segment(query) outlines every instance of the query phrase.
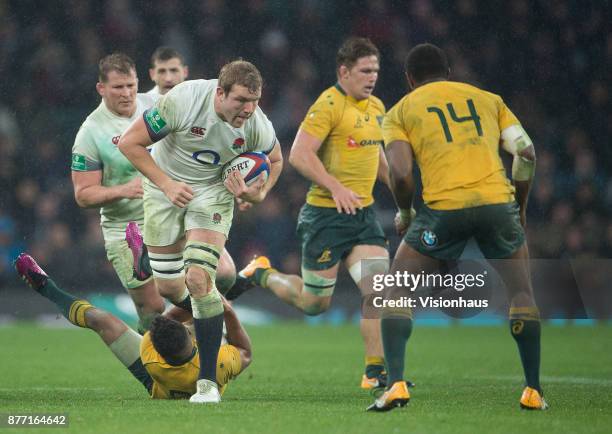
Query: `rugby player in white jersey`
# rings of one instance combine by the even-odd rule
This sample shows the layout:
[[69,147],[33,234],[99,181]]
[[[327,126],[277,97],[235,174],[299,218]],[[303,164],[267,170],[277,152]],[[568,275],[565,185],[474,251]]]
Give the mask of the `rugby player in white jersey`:
[[163,95],[164,95],[176,85],[186,80],[189,74],[189,69],[182,54],[173,48],[165,46],[161,46],[156,49],[151,57],[151,66],[149,73],[150,78],[156,85],[146,93],[156,101]]
[[164,311],[164,301],[157,291],[151,278],[140,281],[133,276],[133,256],[125,240],[125,229],[128,222],[133,221],[143,224],[144,220],[142,179],[140,174],[117,148],[120,136],[135,119],[140,118],[145,110],[153,105],[153,99],[145,94],[138,94],[138,81],[134,61],[124,54],[116,53],[102,58],[99,63],[99,80],[95,88],[102,98],[100,105],[88,116],[79,129],[72,150],[72,179],[76,201],[82,208],[100,208],[102,230],[107,256],[114,268],[122,284],[133,300],[139,317],[139,331],[145,331],[155,315]]
[[[175,49],[167,46],[160,46],[154,52],[151,57],[151,67],[149,70],[150,79],[155,83],[155,87],[148,91],[146,95],[149,95],[156,101],[177,85],[186,80],[189,74],[189,69],[182,54]],[[236,281],[236,269],[233,259],[224,247],[221,253],[217,270],[216,279],[215,283],[218,289],[223,293],[227,293]],[[172,291],[169,295],[171,297],[177,291]]]
[[[271,123],[258,106],[263,82],[258,69],[248,61],[236,60],[221,68],[218,80],[190,80],[177,85],[131,125],[121,138],[119,148],[139,171],[147,177],[144,187],[145,222],[144,239],[158,288],[172,288],[178,291],[186,285],[190,294],[196,339],[199,350],[200,370],[196,393],[189,400],[195,403],[219,403],[220,397],[215,379],[215,365],[222,334],[223,304],[214,284],[217,265],[231,226],[235,197],[253,203],[261,202],[276,182],[282,168],[282,154]],[[248,187],[237,171],[233,172],[223,183],[221,179],[222,166],[245,151],[261,151],[268,154],[271,164],[271,172],[266,183],[262,176]],[[150,155],[145,148],[155,142]]]

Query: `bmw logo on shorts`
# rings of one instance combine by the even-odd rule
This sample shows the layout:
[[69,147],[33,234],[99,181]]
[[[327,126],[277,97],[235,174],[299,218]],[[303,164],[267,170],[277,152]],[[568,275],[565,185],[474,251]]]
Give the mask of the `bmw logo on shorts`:
[[428,247],[432,247],[436,245],[438,240],[436,234],[434,233],[430,230],[424,230],[421,235],[420,239],[424,246]]

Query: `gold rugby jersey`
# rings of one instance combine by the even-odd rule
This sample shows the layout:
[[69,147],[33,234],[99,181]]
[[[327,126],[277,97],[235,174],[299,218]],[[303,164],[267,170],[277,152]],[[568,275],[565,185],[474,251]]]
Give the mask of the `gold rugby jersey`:
[[[143,337],[140,348],[140,357],[145,368],[154,381],[150,396],[155,399],[187,399],[196,392],[196,382],[198,378],[200,366],[199,355],[197,351],[191,359],[182,365],[176,366],[168,364],[165,360],[155,349],[151,340],[149,331]],[[223,393],[229,380],[234,378],[241,372],[241,362],[239,350],[232,345],[227,344],[220,347],[216,371],[217,381],[220,388],[220,393]],[[195,347],[195,339],[193,341]]]
[[517,118],[506,106],[501,97],[468,84],[448,81],[437,81],[420,86],[402,98],[387,114],[383,123],[383,136],[386,144],[399,140],[410,144],[421,173],[424,201],[430,208],[440,210],[460,209],[490,204],[507,203],[514,200],[514,188],[507,177],[499,153],[501,131],[510,126],[520,124]]
[[[372,193],[378,170],[380,148],[383,144],[381,122],[386,110],[381,100],[374,96],[359,101],[347,95],[337,83],[324,91],[310,108],[301,126],[302,130],[322,141],[318,155],[328,173],[336,178],[342,184],[362,197],[361,201],[364,206],[370,206],[374,201]],[[335,203],[330,192],[316,184],[312,183],[306,198],[307,204],[323,207],[336,207]]]

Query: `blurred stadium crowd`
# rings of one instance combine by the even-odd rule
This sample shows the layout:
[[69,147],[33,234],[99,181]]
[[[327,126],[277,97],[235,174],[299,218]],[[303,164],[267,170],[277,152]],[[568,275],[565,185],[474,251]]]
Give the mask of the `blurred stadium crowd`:
[[[170,45],[186,55],[191,78],[215,78],[222,63],[240,56],[257,64],[266,80],[261,105],[273,122],[287,157],[295,133],[308,107],[323,89],[335,83],[335,52],[343,38],[352,34],[368,36],[382,49],[381,72],[376,92],[389,108],[407,91],[402,71],[403,58],[414,44],[429,40],[449,52],[453,79],[470,82],[502,95],[532,137],[538,154],[537,174],[529,205],[528,237],[533,258],[586,257],[611,257],[612,251],[612,137],[611,77],[612,65],[612,16],[608,2],[500,0],[410,1],[244,0],[236,3],[225,0],[109,0],[98,2],[91,0],[0,0],[0,257],[0,285],[14,281],[10,260],[22,249],[32,253],[66,285],[121,288],[104,254],[97,210],[80,210],[74,201],[69,169],[72,144],[80,123],[100,102],[95,90],[98,60],[107,53],[121,49],[137,61],[141,92],[153,87],[148,78],[149,57],[158,45]],[[289,271],[299,271],[299,246],[294,235],[296,217],[308,184],[287,165],[275,190],[263,204],[236,217],[228,247],[240,268],[254,252],[267,253],[278,266]],[[380,215],[394,246],[398,242],[392,233],[393,204],[389,193],[378,187]]]

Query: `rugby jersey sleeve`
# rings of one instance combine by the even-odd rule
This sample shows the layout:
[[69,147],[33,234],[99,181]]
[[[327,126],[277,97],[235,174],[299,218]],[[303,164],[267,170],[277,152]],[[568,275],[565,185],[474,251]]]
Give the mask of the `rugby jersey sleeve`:
[[499,97],[497,102],[498,106],[498,113],[499,130],[502,131],[509,127],[513,125],[520,125],[520,121],[518,119],[513,113],[506,105],[501,97]]
[[319,98],[309,109],[306,116],[301,124],[300,129],[322,141],[325,140],[333,128],[335,115],[334,111],[335,103],[331,97],[329,98]]
[[257,111],[254,115],[255,122],[251,131],[251,136],[250,140],[253,144],[252,150],[259,152],[263,152],[267,154],[271,152],[277,140],[274,128],[271,122],[259,107]]
[[102,170],[103,166],[97,147],[90,131],[85,124],[82,125],[77,134],[72,148],[71,171],[91,171]]
[[187,127],[189,116],[194,100],[198,95],[192,88],[193,86],[185,84],[184,86],[179,85],[163,96],[149,109],[145,110],[143,117],[147,130],[152,141],[156,142],[160,140],[170,133],[182,130]]
[[404,129],[402,116],[403,108],[403,99],[393,107],[387,113],[384,117],[382,123],[383,139],[386,146],[394,141],[402,141],[410,143],[408,132]]

